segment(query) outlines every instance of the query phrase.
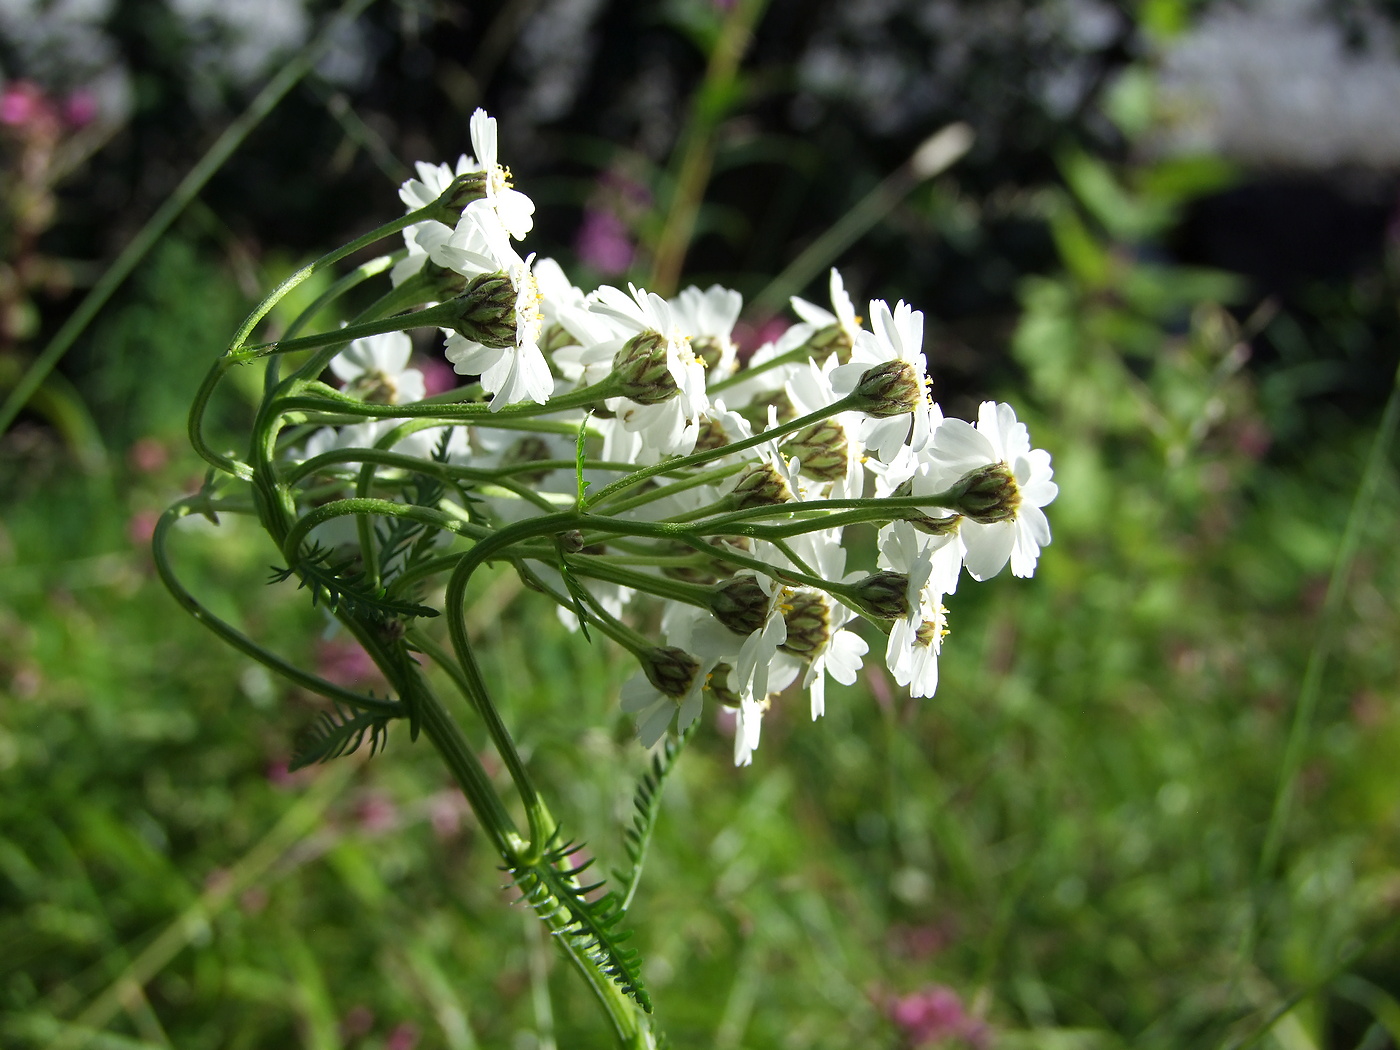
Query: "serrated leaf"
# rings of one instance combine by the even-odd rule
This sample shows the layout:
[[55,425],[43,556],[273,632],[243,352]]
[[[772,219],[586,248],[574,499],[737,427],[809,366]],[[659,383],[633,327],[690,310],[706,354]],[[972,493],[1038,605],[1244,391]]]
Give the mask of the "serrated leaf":
[[351,711],[337,703],[331,712],[322,712],[304,736],[288,766],[289,771],[294,771],[316,763],[322,763],[357,750],[368,735],[371,757],[385,746],[388,723],[398,716],[366,711]]
[[586,490],[591,483],[585,480],[583,475],[586,456],[586,440],[588,423],[592,413],[588,413],[580,423],[576,441],[576,467],[577,507],[580,511],[583,509]]
[[647,852],[659,813],[663,789],[667,778],[676,765],[681,752],[698,723],[694,723],[677,737],[666,736],[662,750],[654,756],[650,768],[639,781],[634,797],[634,821],[624,834],[624,847],[631,867],[626,873],[614,871],[613,875],[622,888],[619,906],[624,913],[629,906],[639,884]]
[[332,612],[340,610],[378,622],[396,619],[438,616],[437,610],[409,601],[390,596],[383,586],[370,586],[362,570],[355,569],[353,556],[337,558],[332,550],[313,545],[295,565],[285,568],[273,567],[269,583],[283,582],[295,575],[301,580],[299,586],[310,590],[313,604],[324,603]]
[[[617,896],[611,892],[596,900],[588,900],[587,895],[599,889],[604,883],[581,886],[575,877],[589,862],[571,870],[567,866],[569,856],[578,851],[582,844],[566,842],[548,848],[537,863],[509,868],[514,882],[524,898],[555,935],[563,939],[568,950],[586,958],[603,974],[613,981],[647,1013],[652,1013],[652,1003],[640,977],[640,957],[635,949],[623,947],[623,942],[632,935],[630,931],[619,928],[623,913]],[[561,834],[556,831],[555,842]]]

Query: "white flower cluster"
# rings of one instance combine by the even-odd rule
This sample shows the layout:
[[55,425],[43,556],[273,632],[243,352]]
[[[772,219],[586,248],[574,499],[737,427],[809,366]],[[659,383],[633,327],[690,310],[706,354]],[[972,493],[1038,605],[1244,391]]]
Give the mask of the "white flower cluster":
[[[733,290],[688,288],[671,300],[632,286],[580,291],[554,262],[518,254],[511,242],[530,231],[533,206],[498,164],[494,121],[479,110],[470,124],[476,158],[420,171],[400,194],[412,212],[438,199],[462,173],[484,172],[484,195],[466,205],[455,228],[430,220],[405,229],[407,253],[392,275],[400,288],[432,266],[456,274],[467,289],[486,275],[506,276],[510,294],[497,296],[508,338],[476,339],[459,329],[446,331],[446,357],[475,384],[429,399],[430,404],[479,406],[476,416],[445,416],[415,430],[390,417],[314,433],[298,459],[352,446],[383,447],[470,470],[471,506],[460,511],[474,526],[497,534],[553,511],[578,511],[572,542],[524,540],[506,556],[532,586],[556,597],[566,622],[598,628],[635,652],[643,670],[622,688],[622,709],[635,717],[639,739],[650,747],[675,720],[683,730],[699,716],[705,695],[736,710],[735,763],[749,764],[768,705],[793,684],[807,692],[813,719],[824,712],[826,677],[852,685],[869,647],[856,622],[886,633],[885,665],[912,696],[933,696],[947,617],[943,603],[963,574],[985,581],[1009,563],[1015,576],[1030,576],[1050,533],[1042,508],[1056,496],[1048,453],[1035,449],[1010,405],[986,402],[975,424],[945,418],[929,397],[922,312],[872,300],[865,328],[834,269],[830,279],[830,310],[794,297],[797,322],[741,365],[733,333],[743,302]],[[383,405],[404,405],[424,398],[423,378],[408,366],[408,338],[397,334],[356,340],[331,365],[346,394]],[[848,566],[843,530],[863,524],[878,529],[878,564]],[[637,629],[643,596],[662,602],[661,641]]]

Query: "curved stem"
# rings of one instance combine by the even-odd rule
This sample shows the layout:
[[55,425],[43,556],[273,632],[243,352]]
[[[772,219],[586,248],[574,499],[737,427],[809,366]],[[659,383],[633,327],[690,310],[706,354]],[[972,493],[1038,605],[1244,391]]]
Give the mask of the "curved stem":
[[235,628],[207,610],[181,584],[170,563],[166,546],[168,532],[175,522],[189,513],[191,508],[183,501],[168,509],[158,521],[152,539],[152,553],[157,572],[166,588],[183,608],[228,644],[302,688],[358,709],[386,714],[403,714],[401,702],[366,696],[341,687],[306,672],[264,648]]

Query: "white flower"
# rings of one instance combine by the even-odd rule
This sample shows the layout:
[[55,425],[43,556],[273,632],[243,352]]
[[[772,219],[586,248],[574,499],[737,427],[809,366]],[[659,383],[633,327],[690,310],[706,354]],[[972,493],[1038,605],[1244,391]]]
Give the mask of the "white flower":
[[478,108],[470,119],[470,134],[478,163],[486,175],[486,200],[512,238],[521,239],[532,229],[534,204],[526,195],[512,188],[510,172],[499,164],[496,120],[488,115],[484,109]]
[[[419,178],[406,180],[398,194],[410,213],[432,204],[448,189],[456,177],[478,169],[473,161],[463,154],[458,160],[455,169],[446,164],[434,165],[419,161],[416,165]],[[391,281],[395,287],[408,277],[419,272],[430,254],[430,246],[445,240],[451,235],[452,228],[434,219],[408,226],[402,232],[408,255],[391,270]]]
[[909,688],[911,697],[933,697],[938,684],[938,662],[943,637],[947,634],[946,621],[946,609],[941,602],[941,595],[933,595],[931,603],[924,607],[925,616],[916,623],[904,618],[893,623],[887,645],[886,664],[899,686]]
[[850,362],[832,371],[832,384],[839,392],[848,393],[856,388],[862,375],[871,367],[895,360],[906,362],[923,383],[924,393],[907,418],[903,415],[864,419],[860,434],[863,444],[876,451],[882,461],[888,462],[908,436],[908,445],[918,452],[928,444],[934,425],[933,407],[928,395],[927,361],[921,349],[924,329],[924,315],[900,300],[892,312],[884,301],[872,300],[870,304],[873,333],[860,332]]
[[667,371],[677,387],[677,395],[659,404],[641,405],[624,398],[610,398],[605,404],[615,413],[625,430],[641,436],[644,454],[652,462],[664,455],[675,454],[685,455],[693,451],[698,434],[700,417],[710,408],[705,386],[705,366],[693,352],[668,303],[660,296],[629,285],[630,295],[610,286],[603,286],[589,296],[589,308],[594,313],[613,320],[626,332],[634,335],[652,331],[664,337]]
[[515,291],[515,347],[489,347],[455,332],[446,332],[446,356],[458,374],[480,376],[483,389],[491,395],[490,410],[498,411],[505,406],[529,400],[544,405],[553,394],[554,380],[539,344],[543,329],[542,298],[532,270],[533,256],[522,260],[510,245],[494,215],[469,207],[451,241],[440,249],[441,255],[454,270],[468,276],[494,272],[506,272]]
[[355,339],[329,363],[332,372],[347,385],[348,390],[367,401],[384,404],[406,404],[421,400],[425,394],[424,378],[420,370],[407,367],[412,353],[412,342],[405,332],[392,332]]
[[834,313],[796,296],[791,297],[791,304],[794,311],[804,322],[818,330],[835,325],[839,328],[853,348],[861,332],[860,319],[855,315],[853,305],[844,287],[844,283],[838,270],[833,267],[830,272],[829,293]]
[[1041,509],[1058,495],[1048,452],[1032,448],[1026,426],[1018,421],[1010,404],[982,402],[976,427],[956,418],[945,420],[936,432],[928,454],[941,473],[941,481],[948,486],[971,470],[1004,462],[1014,475],[1020,499],[1014,518],[986,525],[964,518],[959,529],[966,551],[966,565],[973,578],[981,581],[997,574],[1010,559],[1013,575],[1024,578],[1033,575],[1040,549],[1051,542],[1048,521]]
[[651,748],[660,738],[675,717],[679,731],[685,731],[699,716],[702,706],[702,695],[709,668],[701,666],[693,676],[684,696],[676,697],[659,690],[641,671],[621,687],[621,709],[636,716],[637,737],[644,747]]
[[695,285],[684,289],[671,304],[678,328],[692,341],[692,346],[707,362],[707,378],[714,380],[723,379],[735,371],[737,364],[737,347],[731,335],[742,308],[742,294],[715,284],[703,292]]

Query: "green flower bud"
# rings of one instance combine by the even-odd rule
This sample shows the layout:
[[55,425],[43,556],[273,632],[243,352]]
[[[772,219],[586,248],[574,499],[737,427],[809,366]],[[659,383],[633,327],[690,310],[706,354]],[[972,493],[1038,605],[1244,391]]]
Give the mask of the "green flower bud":
[[516,290],[507,275],[501,272],[478,275],[470,281],[464,294],[454,301],[460,312],[452,328],[462,336],[488,347],[513,348],[516,343]]
[[425,294],[427,299],[444,302],[464,294],[469,284],[469,279],[456,271],[440,266],[428,259],[424,263],[421,274],[427,286]]
[[561,325],[554,323],[545,329],[538,345],[548,360],[555,350],[568,346],[577,345],[578,340]]
[[784,455],[800,459],[800,473],[819,481],[832,482],[846,477],[848,469],[848,441],[844,426],[832,419],[827,419],[814,424],[800,431],[782,447]]
[[690,343],[692,352],[699,358],[708,372],[713,373],[708,377],[708,381],[713,382],[724,378],[736,369],[733,363],[726,374],[722,375],[715,371],[723,361],[727,347],[722,340],[714,336],[700,336],[692,338]]
[[737,633],[747,635],[763,627],[767,619],[772,599],[755,577],[748,575],[741,575],[717,584],[711,591],[709,608],[724,626]]
[[[918,530],[930,535],[939,536],[951,534],[958,530],[962,517],[959,513],[942,516],[932,516],[906,513],[905,519]],[[895,489],[892,495],[896,497],[907,497],[912,495],[912,482],[906,481]]]
[[720,663],[715,666],[708,678],[706,687],[720,704],[732,708],[739,708],[742,703],[742,697],[728,686],[729,676],[733,669],[728,663]]
[[901,619],[910,613],[908,597],[909,577],[905,574],[886,570],[878,572],[852,584],[851,597],[865,611],[881,619],[892,620]]
[[983,524],[991,524],[1014,519],[1021,502],[1021,497],[1016,479],[1010,468],[1003,462],[976,469],[965,475],[953,489],[958,493],[953,506],[973,521]]
[[731,495],[735,509],[741,510],[764,506],[780,505],[792,501],[794,497],[785,477],[772,465],[765,461],[748,467],[740,474],[736,486]]
[[346,386],[345,392],[370,404],[386,404],[390,405],[398,403],[398,386],[393,377],[379,371],[365,371]]
[[[947,636],[951,632],[942,623],[929,620],[924,620],[916,631],[915,638],[915,645],[925,648],[936,643],[941,644],[942,638]],[[946,617],[946,608],[940,607],[940,620]]]
[[694,452],[702,452],[720,448],[730,443],[729,437],[721,423],[713,418],[707,416],[700,419],[699,431]]
[[813,349],[812,358],[820,362],[833,353],[837,354],[838,363],[843,364],[849,363],[853,347],[853,343],[849,334],[838,324],[832,324],[818,331],[809,339],[807,345]]
[[[669,566],[662,569],[663,574],[674,579],[705,585],[713,584],[722,577],[729,577],[733,571],[733,565],[720,558],[716,557],[703,566]],[[715,547],[730,547],[746,552],[751,551],[751,545],[747,537],[739,536],[709,538],[708,545]],[[686,544],[677,542],[667,546],[664,553],[677,555],[697,554],[694,548]]]
[[[501,467],[511,467],[533,462],[543,461],[552,458],[550,446],[541,438],[534,435],[528,435],[519,439],[506,450],[501,459]],[[549,470],[541,470],[518,473],[512,476],[517,480],[530,484],[536,484],[548,475]]]
[[698,660],[686,651],[672,646],[661,646],[652,648],[642,659],[643,670],[651,684],[663,693],[677,699],[683,698],[691,687],[700,668]]
[[557,538],[561,548],[566,553],[578,553],[584,550],[583,534],[581,530],[573,529],[561,533]]
[[786,641],[779,648],[802,659],[811,660],[830,642],[832,636],[830,605],[825,595],[820,591],[804,588],[791,592],[784,607],[784,620],[787,631]]
[[667,338],[658,332],[648,331],[641,333],[627,341],[614,357],[613,369],[621,384],[620,392],[624,396],[640,404],[649,405],[664,403],[678,395],[679,389],[667,365]]
[[462,212],[469,204],[486,196],[486,185],[487,173],[483,171],[476,171],[457,176],[435,203],[452,214],[450,220],[446,220],[448,225],[455,225],[460,218]]
[[764,430],[768,425],[768,410],[770,406],[776,408],[776,417],[779,423],[787,422],[798,417],[796,409],[785,390],[773,390],[755,395],[747,406],[737,410],[739,415],[752,425],[757,430]]
[[854,392],[857,399],[856,408],[875,418],[885,418],[912,412],[925,397],[923,379],[908,361],[892,360],[873,367],[862,374]]

